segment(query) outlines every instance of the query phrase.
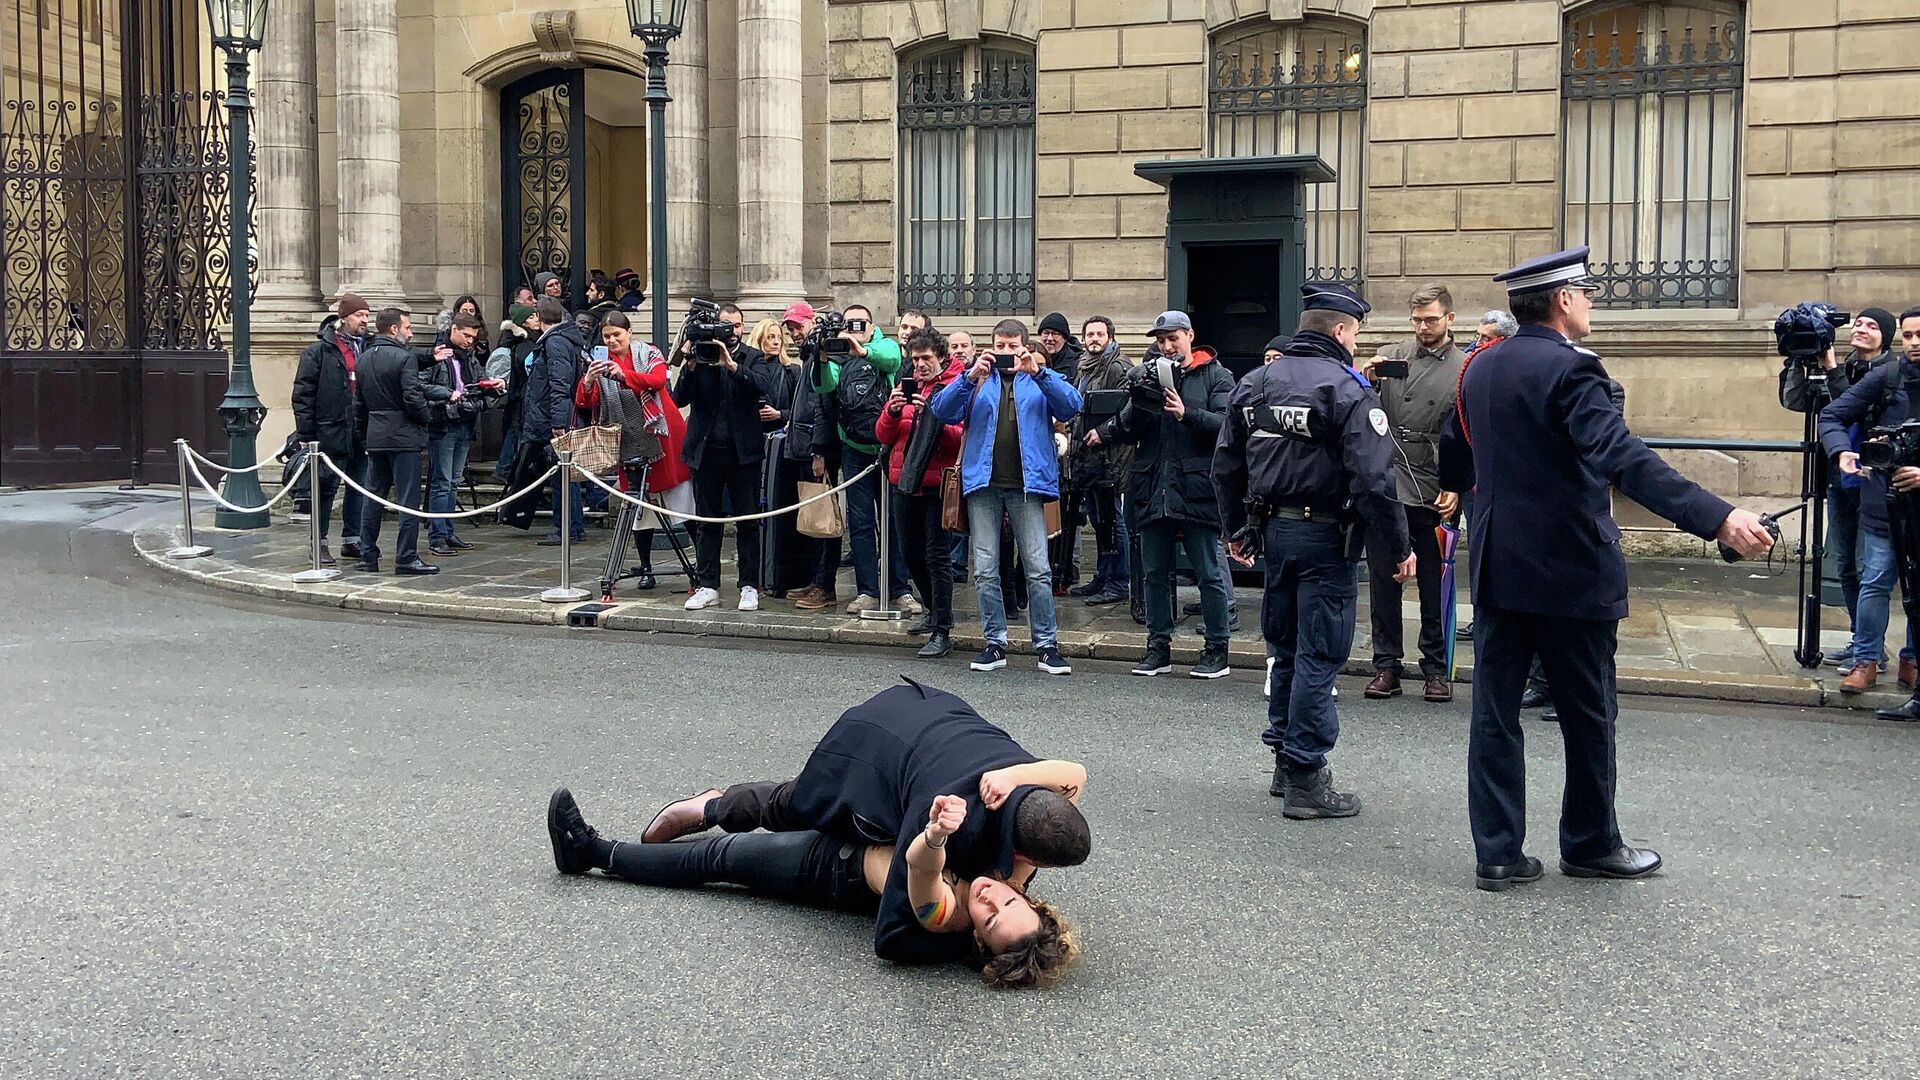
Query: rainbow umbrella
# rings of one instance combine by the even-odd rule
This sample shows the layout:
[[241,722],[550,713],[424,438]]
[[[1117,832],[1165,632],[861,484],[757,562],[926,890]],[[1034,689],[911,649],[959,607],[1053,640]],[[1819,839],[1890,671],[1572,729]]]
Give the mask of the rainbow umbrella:
[[1444,607],[1443,628],[1448,679],[1452,681],[1457,677],[1456,638],[1457,616],[1457,601],[1455,575],[1455,555],[1459,539],[1459,529],[1444,522],[1435,527],[1435,538],[1442,564],[1441,589]]

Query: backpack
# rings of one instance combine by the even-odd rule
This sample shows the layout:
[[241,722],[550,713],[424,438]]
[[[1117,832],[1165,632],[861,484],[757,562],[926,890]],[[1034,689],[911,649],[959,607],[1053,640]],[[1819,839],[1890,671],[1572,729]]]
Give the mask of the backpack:
[[878,444],[876,425],[891,389],[890,380],[866,358],[849,356],[843,364],[835,394],[835,402],[838,408],[840,424],[849,440],[870,445]]

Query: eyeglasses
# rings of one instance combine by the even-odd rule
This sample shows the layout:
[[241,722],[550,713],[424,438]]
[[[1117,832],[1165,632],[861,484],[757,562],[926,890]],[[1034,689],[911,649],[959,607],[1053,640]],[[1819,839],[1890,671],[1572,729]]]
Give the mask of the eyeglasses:
[[1414,326],[1430,326],[1442,324],[1451,314],[1440,316],[1412,316],[1411,321]]

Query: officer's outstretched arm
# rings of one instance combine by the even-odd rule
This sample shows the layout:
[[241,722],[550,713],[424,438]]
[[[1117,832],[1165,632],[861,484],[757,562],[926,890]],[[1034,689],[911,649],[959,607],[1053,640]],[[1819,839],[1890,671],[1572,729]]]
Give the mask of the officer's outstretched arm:
[[1557,382],[1553,397],[1565,416],[1568,433],[1581,455],[1632,499],[1698,537],[1711,538],[1734,507],[1684,477],[1632,434],[1608,397],[1605,373],[1597,361],[1582,359]]

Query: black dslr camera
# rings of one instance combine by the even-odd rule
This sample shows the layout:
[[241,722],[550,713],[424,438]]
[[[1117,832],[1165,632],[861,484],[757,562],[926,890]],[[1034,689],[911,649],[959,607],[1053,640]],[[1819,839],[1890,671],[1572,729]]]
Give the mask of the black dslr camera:
[[682,338],[693,361],[700,364],[717,365],[730,353],[737,339],[738,330],[732,323],[720,317],[718,305],[712,301],[695,298],[690,301],[689,311],[682,329]]
[[1129,375],[1126,385],[1132,403],[1140,409],[1152,412],[1159,412],[1165,408],[1165,392],[1177,390],[1175,379],[1175,361],[1156,355],[1143,360]]
[[839,336],[848,329],[847,321],[842,313],[828,310],[817,313],[814,329],[808,339],[819,355],[832,356],[849,356],[852,350],[851,343]]
[[1860,453],[1860,461],[1863,466],[1877,470],[1890,470],[1910,466],[1920,466],[1920,420],[1908,420],[1896,426],[1872,428],[1862,443]]

